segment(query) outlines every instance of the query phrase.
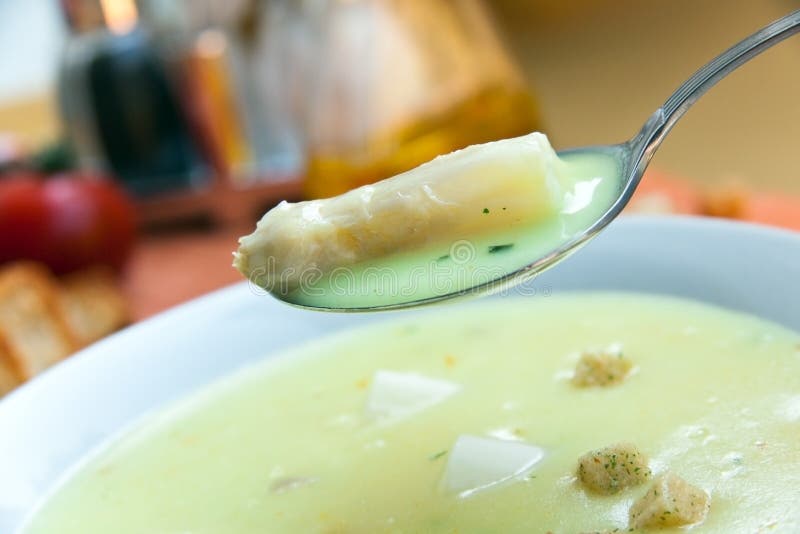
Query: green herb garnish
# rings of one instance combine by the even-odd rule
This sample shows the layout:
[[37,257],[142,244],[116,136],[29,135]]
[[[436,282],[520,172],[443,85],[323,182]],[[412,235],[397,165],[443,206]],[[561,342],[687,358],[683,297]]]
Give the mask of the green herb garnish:
[[484,213],[482,214],[489,214],[490,212],[491,211],[487,208],[484,208],[482,212]]
[[443,450],[429,456],[428,458],[430,461],[434,461],[442,457],[447,454],[448,450]]
[[492,245],[488,247],[488,252],[491,254],[507,250],[513,247],[515,245],[512,243],[508,243],[506,244],[496,245]]

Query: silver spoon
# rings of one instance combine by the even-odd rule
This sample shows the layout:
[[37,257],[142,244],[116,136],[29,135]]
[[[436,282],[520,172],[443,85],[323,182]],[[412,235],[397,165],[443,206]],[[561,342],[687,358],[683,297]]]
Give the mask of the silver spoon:
[[638,134],[628,141],[619,144],[582,147],[558,152],[559,156],[567,158],[580,154],[594,154],[611,155],[618,163],[623,178],[618,196],[600,218],[586,229],[545,255],[519,269],[467,288],[420,298],[411,294],[408,301],[381,302],[363,306],[340,305],[329,301],[299,303],[273,291],[275,297],[305,308],[327,311],[373,311],[397,309],[424,305],[460,297],[493,293],[526,281],[564,259],[594,237],[619,215],[631,198],[654,154],[674,125],[701,96],[719,81],[740,66],[769,48],[800,31],[800,9],[772,23],[730,48],[696,72],[673,93],[662,106],[651,115]]

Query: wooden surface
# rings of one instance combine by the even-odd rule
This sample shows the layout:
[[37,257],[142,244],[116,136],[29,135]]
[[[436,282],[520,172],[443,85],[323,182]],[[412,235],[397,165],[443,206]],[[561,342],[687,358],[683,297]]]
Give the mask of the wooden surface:
[[38,147],[56,140],[61,130],[55,98],[54,94],[48,93],[33,95],[21,100],[0,103],[0,135],[7,134],[13,134],[15,142],[19,143],[21,149],[28,150],[34,150]]
[[[731,45],[773,20],[800,8],[800,0],[572,0],[566,3],[549,0],[494,0],[490,2],[518,61],[540,97],[546,132],[556,148],[617,142],[631,137],[654,110],[692,73]],[[724,79],[697,103],[676,126],[654,158],[655,166],[679,175],[700,186],[725,184],[734,179],[764,191],[800,193],[797,159],[800,131],[800,37],[791,38],[769,50]]]

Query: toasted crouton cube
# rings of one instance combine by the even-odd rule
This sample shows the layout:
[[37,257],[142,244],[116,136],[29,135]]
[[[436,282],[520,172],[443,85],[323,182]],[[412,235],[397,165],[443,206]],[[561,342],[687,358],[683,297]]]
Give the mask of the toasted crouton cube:
[[578,478],[587,489],[601,494],[613,494],[627,487],[638,485],[647,480],[651,475],[646,456],[630,443],[620,443],[589,452],[580,457],[578,468]]
[[621,350],[616,347],[612,347],[602,351],[587,351],[582,354],[576,366],[572,381],[575,386],[582,387],[611,386],[622,382],[629,374],[633,366],[631,360],[625,357]]
[[674,527],[699,523],[704,520],[710,505],[710,498],[706,492],[686,482],[678,476],[671,473],[667,473],[657,478],[647,493],[632,505],[629,514],[630,528],[647,528]]

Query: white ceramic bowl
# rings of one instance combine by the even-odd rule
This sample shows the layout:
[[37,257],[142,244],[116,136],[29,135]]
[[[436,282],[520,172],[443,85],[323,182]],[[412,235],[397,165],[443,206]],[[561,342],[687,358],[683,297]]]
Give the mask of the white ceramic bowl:
[[[253,290],[243,283],[210,294],[129,328],[94,345],[62,363],[0,401],[0,533],[14,532],[33,507],[82,456],[150,410],[154,410],[249,362],[297,342],[363,322],[389,319],[398,312],[368,315],[331,315],[292,309]],[[532,282],[538,296],[578,289],[613,289],[664,293],[688,297],[756,314],[800,331],[800,235],[751,225],[696,218],[660,217],[628,217],[618,221],[582,251]]]

